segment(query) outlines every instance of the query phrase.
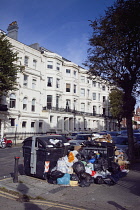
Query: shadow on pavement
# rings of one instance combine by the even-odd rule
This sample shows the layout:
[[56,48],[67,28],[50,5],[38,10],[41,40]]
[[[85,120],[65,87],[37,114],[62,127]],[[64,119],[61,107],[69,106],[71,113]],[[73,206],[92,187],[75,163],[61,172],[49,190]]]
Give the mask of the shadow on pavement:
[[17,189],[20,194],[18,199],[17,200],[17,201],[25,203],[24,204],[25,210],[33,209],[34,210],[41,210],[41,208],[37,206],[37,205],[30,202],[30,199],[28,195],[27,194],[29,189],[25,184],[21,183],[19,183]]
[[125,208],[113,201],[108,201],[109,204],[115,207],[116,207],[117,210],[126,210],[126,208]]

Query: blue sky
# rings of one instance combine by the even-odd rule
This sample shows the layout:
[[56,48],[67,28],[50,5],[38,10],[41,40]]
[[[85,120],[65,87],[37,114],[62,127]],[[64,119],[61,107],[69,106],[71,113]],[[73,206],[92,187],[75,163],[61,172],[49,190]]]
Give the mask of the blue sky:
[[17,21],[19,27],[18,40],[23,43],[29,45],[37,42],[42,46],[64,57],[81,66],[86,59],[87,55],[87,50],[89,47],[88,43],[88,39],[91,37],[92,31],[91,27],[89,26],[90,22],[87,20],[93,20],[104,14],[105,9],[113,4],[114,0],[31,0],[0,0],[0,28],[6,32],[9,24],[14,21]]

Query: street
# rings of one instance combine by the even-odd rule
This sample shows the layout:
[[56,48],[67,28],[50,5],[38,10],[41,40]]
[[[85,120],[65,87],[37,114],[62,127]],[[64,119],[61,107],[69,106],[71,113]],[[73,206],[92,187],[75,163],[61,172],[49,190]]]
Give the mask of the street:
[[20,146],[13,146],[12,148],[6,147],[5,149],[1,149],[0,147],[0,164],[1,168],[0,173],[0,178],[1,178],[5,177],[10,176],[14,173],[15,157],[20,157],[19,160],[19,173],[22,173],[23,165],[23,160],[22,147]]
[[85,210],[85,209],[74,207],[66,205],[56,203],[52,202],[43,201],[37,200],[32,200],[29,202],[25,202],[21,200],[21,199],[16,196],[8,194],[1,193],[1,190],[0,192],[0,199],[1,209],[4,210],[9,210],[13,209],[18,210],[36,210],[60,210],[64,209],[71,210],[69,209],[80,210]]

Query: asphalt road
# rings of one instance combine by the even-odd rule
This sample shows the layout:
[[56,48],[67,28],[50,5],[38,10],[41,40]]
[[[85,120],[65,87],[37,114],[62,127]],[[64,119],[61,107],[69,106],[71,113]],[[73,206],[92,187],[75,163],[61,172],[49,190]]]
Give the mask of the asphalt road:
[[11,176],[14,172],[15,161],[15,157],[20,157],[18,162],[19,168],[19,173],[22,173],[23,169],[23,158],[22,147],[20,146],[15,146],[11,148],[8,147],[4,149],[1,149],[0,147],[0,169],[1,167],[0,174],[0,178]]
[[[5,194],[0,192],[0,209],[3,210],[35,210],[63,210],[65,209],[70,210],[71,208],[75,210],[80,210],[80,208],[74,208],[68,205],[59,204],[58,206],[54,203],[50,202],[37,200],[33,200],[29,202],[26,202],[22,201],[22,199],[10,194]],[[84,208],[83,210],[85,210]]]

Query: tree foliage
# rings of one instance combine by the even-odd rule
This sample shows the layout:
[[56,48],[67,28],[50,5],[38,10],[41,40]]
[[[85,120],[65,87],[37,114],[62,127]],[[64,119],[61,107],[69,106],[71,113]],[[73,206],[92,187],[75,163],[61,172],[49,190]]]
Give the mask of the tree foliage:
[[124,115],[123,106],[123,95],[124,95],[122,91],[118,89],[114,89],[110,92],[109,96],[110,104],[110,110],[111,114],[113,117],[113,118],[117,119],[118,123],[118,127],[120,131],[120,122],[121,122]]
[[1,34],[0,37],[0,96],[5,95],[7,94],[9,90],[15,90],[16,88],[17,83],[16,79],[17,79],[18,66],[16,64],[17,59],[18,61],[17,53],[14,53],[13,51],[13,47],[9,41],[6,37],[5,35]]
[[123,107],[125,111],[125,116],[127,121],[129,144],[129,156],[132,161],[133,157],[133,153],[134,147],[132,125],[132,119],[134,108],[136,101],[135,99],[136,95],[136,91],[139,95],[140,85],[140,20],[140,0],[117,0],[114,4],[105,11],[105,15],[100,17],[94,21],[91,21],[90,27],[91,26],[93,30],[92,36],[89,40],[90,48],[88,51],[88,58],[85,65],[88,66],[92,75],[99,76],[120,88],[121,88],[124,93],[124,102]]

